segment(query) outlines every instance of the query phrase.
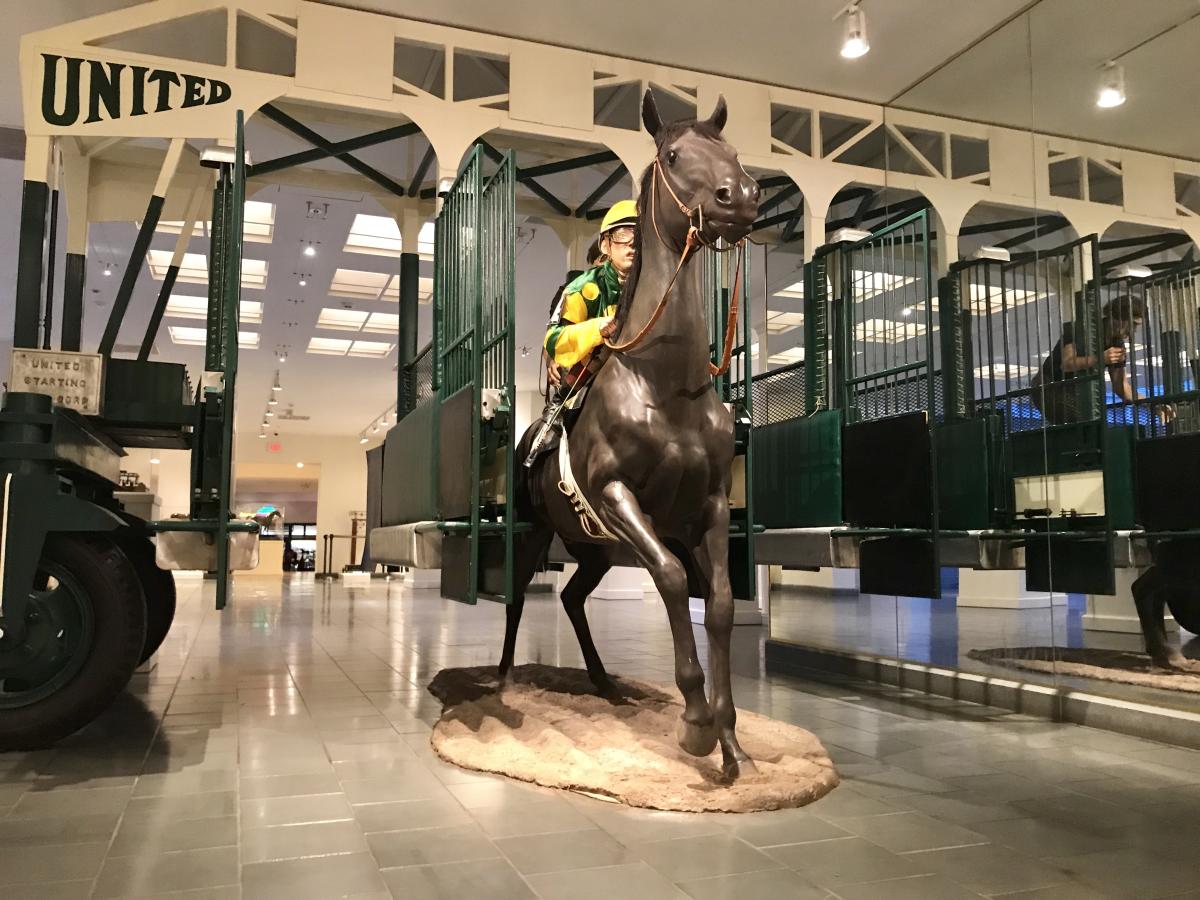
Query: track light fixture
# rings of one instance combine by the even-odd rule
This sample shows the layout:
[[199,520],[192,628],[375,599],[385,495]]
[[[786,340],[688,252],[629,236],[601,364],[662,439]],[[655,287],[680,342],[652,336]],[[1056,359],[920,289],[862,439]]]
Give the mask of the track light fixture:
[[[280,381],[279,372],[276,370],[272,387],[272,392],[280,392],[282,389]],[[282,362],[284,358],[281,354],[280,361]]]
[[1126,99],[1125,87],[1124,68],[1121,64],[1109,61],[1105,64],[1101,71],[1100,87],[1097,94],[1096,105],[1100,108],[1112,108],[1124,104]]
[[847,59],[856,59],[866,54],[870,48],[867,32],[865,14],[860,7],[859,0],[855,0],[841,11],[838,15],[844,16],[844,35],[840,55]]
[[315,257],[316,253],[314,242],[309,241],[305,247],[302,254],[306,257]]
[[364,435],[360,437],[359,443],[361,444],[365,444],[370,440]]
[[112,269],[111,264],[106,263],[103,270],[103,275],[106,277],[110,277],[112,274]]
[[268,406],[273,406],[278,405],[278,401],[273,395],[268,401]]

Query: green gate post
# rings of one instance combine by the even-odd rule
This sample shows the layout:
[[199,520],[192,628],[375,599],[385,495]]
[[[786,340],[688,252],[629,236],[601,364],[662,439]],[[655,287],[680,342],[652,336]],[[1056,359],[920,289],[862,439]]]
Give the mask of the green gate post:
[[38,331],[43,275],[43,248],[49,191],[46,182],[27,179],[23,182],[19,235],[13,342],[13,348],[37,348]]
[[419,254],[414,252],[402,252],[400,257],[399,280],[398,365],[397,421],[415,408],[416,385],[410,369],[417,356],[417,343],[419,291]]
[[86,264],[86,255],[68,252],[65,256],[64,279],[64,295],[60,345],[63,351],[80,351],[81,341]]

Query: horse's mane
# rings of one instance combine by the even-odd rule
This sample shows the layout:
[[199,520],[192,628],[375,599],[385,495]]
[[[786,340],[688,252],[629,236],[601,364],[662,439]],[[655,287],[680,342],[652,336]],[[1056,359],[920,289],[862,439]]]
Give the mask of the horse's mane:
[[[647,239],[649,217],[651,213],[649,206],[653,195],[651,181],[653,177],[653,162],[641,173],[637,204],[639,226],[636,233],[634,261],[625,279],[615,316],[618,334],[636,291],[640,275],[644,246]],[[723,140],[721,131],[706,120],[680,120],[663,126],[656,138],[656,159],[663,146],[675,140],[686,130],[694,130],[702,136],[716,140]]]

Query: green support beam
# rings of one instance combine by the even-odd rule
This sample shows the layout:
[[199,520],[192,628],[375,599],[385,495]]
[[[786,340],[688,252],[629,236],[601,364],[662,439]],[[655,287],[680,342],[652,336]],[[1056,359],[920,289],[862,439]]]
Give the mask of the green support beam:
[[[260,109],[264,115],[287,130],[307,141],[323,152],[325,156],[334,156],[354,170],[397,196],[404,196],[405,192],[403,187],[393,179],[361,161],[350,153],[339,149],[336,145],[271,104],[266,104]],[[379,141],[395,139],[397,134],[403,132],[410,134],[418,130],[414,124],[388,129],[394,134]],[[258,175],[263,172],[259,168]]]

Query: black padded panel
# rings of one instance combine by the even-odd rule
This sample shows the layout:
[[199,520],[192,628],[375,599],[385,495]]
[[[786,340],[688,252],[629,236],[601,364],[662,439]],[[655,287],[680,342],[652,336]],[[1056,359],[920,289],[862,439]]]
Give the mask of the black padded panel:
[[1115,574],[1113,566],[1111,545],[1105,537],[1082,540],[1073,535],[1060,536],[1041,534],[1026,541],[1025,550],[1027,588],[1032,591],[1113,595],[1115,591]]
[[364,542],[362,568],[367,571],[373,570],[374,566],[370,559],[370,535],[372,530],[382,525],[382,500],[384,444],[366,451],[367,473],[367,489],[366,520],[367,536]]
[[932,469],[930,455],[930,436],[924,411],[904,415],[846,425],[843,434],[844,511],[847,523],[866,527],[930,528],[931,524]]
[[473,385],[468,384],[449,397],[441,404],[439,426],[441,450],[439,472],[438,505],[445,519],[465,518],[471,515],[472,468],[471,463],[471,417],[479,415],[475,400]]
[[860,546],[860,591],[866,594],[936,598],[940,597],[940,571],[935,562],[933,543],[930,539],[910,536],[865,539]]
[[438,466],[438,398],[432,397],[421,403],[388,432],[384,446],[381,519],[384,526],[440,519],[436,487],[436,474]]
[[1137,503],[1139,524],[1148,530],[1159,531],[1191,529],[1200,526],[1200,433],[1180,436],[1142,440],[1136,443]]

